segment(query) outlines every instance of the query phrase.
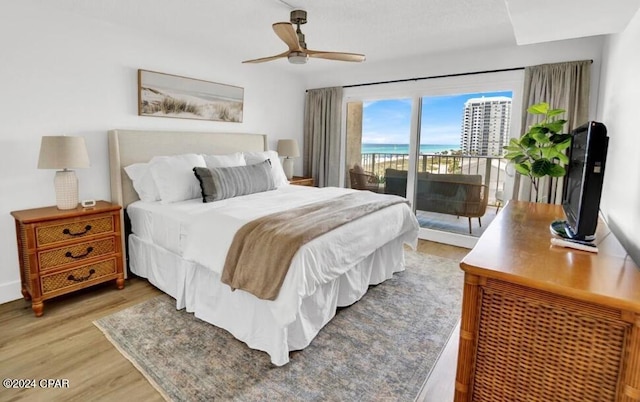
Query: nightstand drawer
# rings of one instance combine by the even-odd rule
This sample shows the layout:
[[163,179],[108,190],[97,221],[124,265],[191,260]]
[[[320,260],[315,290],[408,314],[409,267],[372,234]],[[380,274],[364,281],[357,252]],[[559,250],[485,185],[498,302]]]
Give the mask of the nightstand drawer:
[[50,293],[75,287],[83,287],[87,284],[109,275],[116,274],[116,258],[104,261],[79,267],[47,276],[43,275],[41,279],[43,296]]
[[62,224],[59,221],[47,226],[43,225],[36,228],[36,238],[38,246],[40,246],[70,239],[75,239],[102,233],[113,232],[114,228],[113,216],[109,215],[93,219],[81,220],[70,220]]
[[87,259],[101,256],[116,252],[115,237],[109,237],[104,239],[85,242],[49,250],[38,253],[40,271],[43,271],[63,265],[80,261]]

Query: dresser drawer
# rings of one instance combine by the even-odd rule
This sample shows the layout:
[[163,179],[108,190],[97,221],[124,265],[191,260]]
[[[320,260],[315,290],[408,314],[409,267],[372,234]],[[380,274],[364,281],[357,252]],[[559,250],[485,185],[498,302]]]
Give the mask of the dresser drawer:
[[114,236],[107,238],[85,242],[48,250],[38,253],[40,271],[44,271],[67,264],[77,262],[82,260],[101,256],[116,252],[116,245]]
[[115,258],[108,260],[75,268],[65,271],[50,275],[43,275],[41,279],[43,297],[49,293],[56,292],[70,288],[77,287],[83,287],[86,283],[90,283],[98,280],[103,277],[116,273],[116,261]]
[[114,232],[113,214],[92,219],[80,220],[71,220],[61,223],[59,221],[54,224],[37,226],[36,231],[36,237],[37,245],[40,246],[71,239],[76,239],[103,233]]

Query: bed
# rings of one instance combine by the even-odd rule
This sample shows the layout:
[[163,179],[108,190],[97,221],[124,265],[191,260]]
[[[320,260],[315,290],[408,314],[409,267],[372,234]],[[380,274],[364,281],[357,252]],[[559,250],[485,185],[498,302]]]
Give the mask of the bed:
[[[266,136],[261,134],[111,130],[108,134],[112,201],[124,206],[123,227],[131,227],[126,237],[127,261],[131,272],[144,278],[176,300],[176,308],[192,313],[198,318],[228,331],[251,348],[266,352],[275,366],[288,364],[290,351],[304,349],[335,314],[337,308],[353,304],[365,294],[369,286],[383,282],[404,269],[404,244],[415,247],[419,225],[407,203],[397,203],[343,225],[304,244],[294,255],[277,298],[273,300],[264,300],[242,290],[234,290],[220,281],[226,253],[236,230],[249,221],[271,213],[306,205],[321,200],[330,200],[358,190],[284,185],[272,190],[208,203],[196,198],[167,203],[140,200],[131,180],[125,172],[125,167],[148,162],[155,156],[188,154],[227,155],[240,152],[260,154],[268,149]],[[125,213],[129,224],[124,226]]]

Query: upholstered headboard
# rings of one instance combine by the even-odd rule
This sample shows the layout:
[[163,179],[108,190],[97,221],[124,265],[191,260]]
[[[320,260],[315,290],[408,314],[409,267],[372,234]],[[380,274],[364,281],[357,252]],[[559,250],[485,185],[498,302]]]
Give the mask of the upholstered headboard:
[[[131,203],[139,199],[133,187],[132,182],[124,171],[124,167],[134,163],[147,162],[154,156],[183,154],[188,153],[217,154],[224,154],[243,151],[261,151],[268,150],[267,137],[263,134],[195,132],[123,130],[118,129],[108,131],[111,196],[111,201],[122,206],[123,210]],[[125,229],[124,218],[124,211],[121,211],[121,227]],[[122,237],[123,245],[122,249],[127,250],[125,245],[127,236]],[[127,259],[123,252],[123,259],[126,267]]]
[[216,154],[224,154],[243,151],[261,151],[268,150],[267,137],[263,134],[195,132],[121,130],[108,131],[110,171],[111,201],[126,208],[129,204],[139,199],[138,198],[131,181],[122,168],[134,163],[147,162],[154,156],[165,155],[175,155],[189,153]]

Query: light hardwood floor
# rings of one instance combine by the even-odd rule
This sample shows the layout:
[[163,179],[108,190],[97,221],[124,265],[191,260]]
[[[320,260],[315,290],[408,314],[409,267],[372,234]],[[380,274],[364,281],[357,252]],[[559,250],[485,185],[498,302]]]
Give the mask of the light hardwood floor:
[[[436,364],[418,396],[416,402],[439,402],[452,401],[454,395],[455,379],[457,362],[458,342],[460,324],[459,323],[453,331],[447,344],[443,350]],[[451,259],[459,262],[470,250],[463,248],[446,245],[438,243],[420,240],[418,244],[417,251]]]
[[[117,291],[112,283],[103,284],[45,302],[44,315],[38,318],[34,316],[29,302],[18,300],[0,305],[0,378],[27,379],[52,379],[69,380],[69,389],[6,389],[0,386],[0,400],[7,401],[159,401],[163,399],[132,364],[122,356],[93,324],[94,320],[135,304],[161,293],[144,280],[132,278],[126,281],[125,289]],[[452,401],[457,351],[457,334],[449,342],[419,397],[418,401]],[[459,261],[469,250],[420,240],[418,251],[453,259]]]

